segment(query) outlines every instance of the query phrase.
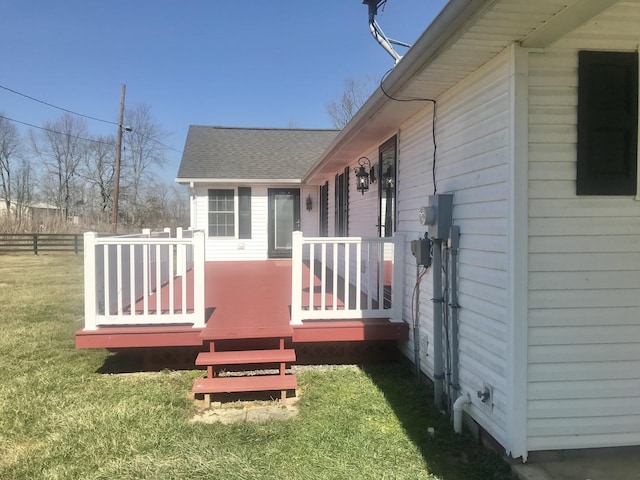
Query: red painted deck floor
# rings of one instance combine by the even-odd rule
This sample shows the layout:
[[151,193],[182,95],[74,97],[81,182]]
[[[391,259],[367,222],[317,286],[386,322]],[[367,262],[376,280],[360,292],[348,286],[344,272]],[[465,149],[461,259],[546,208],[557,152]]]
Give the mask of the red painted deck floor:
[[[103,327],[93,331],[79,330],[76,334],[76,347],[81,348],[109,348],[114,349],[148,347],[197,346],[202,345],[201,333],[208,338],[235,339],[262,338],[261,331],[268,337],[275,331],[285,330],[292,333],[293,343],[408,339],[408,328],[406,323],[393,323],[385,319],[379,320],[369,319],[346,321],[341,320],[307,321],[302,325],[290,326],[291,284],[291,260],[281,260],[207,262],[205,274],[206,295],[205,306],[208,318],[205,331],[187,326],[169,326]],[[155,308],[155,301],[151,296],[149,302],[150,308]],[[142,309],[141,302],[137,302],[136,310]],[[318,293],[314,304],[320,304]],[[168,309],[168,305],[161,305],[162,310]],[[326,300],[329,304],[333,300],[329,296]],[[303,285],[306,291],[310,290],[308,285]],[[180,288],[176,285],[176,292],[181,292]]]

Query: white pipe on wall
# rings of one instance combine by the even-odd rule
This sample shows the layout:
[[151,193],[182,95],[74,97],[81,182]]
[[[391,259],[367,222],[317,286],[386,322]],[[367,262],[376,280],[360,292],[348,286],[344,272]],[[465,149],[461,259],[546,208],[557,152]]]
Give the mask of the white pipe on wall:
[[456,399],[453,405],[453,427],[455,433],[462,433],[462,418],[464,406],[471,403],[470,397],[467,392]]

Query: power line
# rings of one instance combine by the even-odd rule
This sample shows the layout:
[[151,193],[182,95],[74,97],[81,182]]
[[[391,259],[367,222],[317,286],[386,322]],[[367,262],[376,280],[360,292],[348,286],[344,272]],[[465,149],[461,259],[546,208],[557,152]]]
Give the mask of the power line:
[[5,86],[0,85],[0,88],[15,94],[59,110],[92,120],[114,125],[118,125],[119,123],[83,114],[61,107],[55,105],[47,102],[25,94],[12,89]]
[[[17,91],[6,86],[0,85],[0,88],[15,94],[56,109],[75,115],[92,120],[117,126],[120,126],[117,122],[107,120],[83,114],[58,106]],[[146,138],[166,148],[182,154],[184,152],[179,149],[161,142],[148,135],[140,134],[143,138]],[[23,125],[29,126],[54,133],[66,135],[66,134],[30,124],[25,122],[19,121],[5,116],[7,119]],[[100,141],[81,138],[83,137],[76,137],[76,138],[99,143],[105,143]],[[134,128],[132,132],[136,132]]]
[[[166,148],[182,154],[184,152],[183,151],[179,149],[169,145],[163,143],[149,136],[142,135],[142,136],[147,138],[152,141]],[[133,131],[135,132],[135,128]]]
[[87,138],[58,131],[44,127],[39,126],[11,118],[4,115],[0,115],[0,117],[13,122],[16,123],[34,128],[56,134],[60,135],[64,135],[68,137],[85,141],[89,142],[115,146],[115,143],[102,140]]

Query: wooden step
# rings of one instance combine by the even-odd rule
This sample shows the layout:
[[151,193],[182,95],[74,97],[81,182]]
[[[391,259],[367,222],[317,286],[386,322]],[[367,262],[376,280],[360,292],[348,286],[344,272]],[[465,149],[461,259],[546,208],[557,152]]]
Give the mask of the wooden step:
[[195,362],[198,366],[221,365],[261,364],[272,363],[288,363],[295,362],[296,358],[295,350],[291,349],[286,349],[282,350],[259,350],[237,351],[209,352],[200,352],[197,357]]
[[245,392],[295,390],[297,387],[297,380],[295,375],[265,375],[263,376],[220,377],[196,379],[192,390],[195,393],[202,393],[206,394],[215,393],[230,393]]
[[213,327],[206,328],[200,333],[200,337],[204,340],[252,339],[271,338],[291,338],[293,335],[293,328],[287,324],[280,326],[267,326],[263,327],[255,326],[243,326],[219,328]]

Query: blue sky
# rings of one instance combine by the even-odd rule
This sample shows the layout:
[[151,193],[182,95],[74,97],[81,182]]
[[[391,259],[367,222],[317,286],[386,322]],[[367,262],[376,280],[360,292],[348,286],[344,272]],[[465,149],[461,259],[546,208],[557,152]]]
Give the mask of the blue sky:
[[[4,2],[0,9],[0,25],[2,29],[0,85],[64,108],[102,119],[117,121],[121,83],[127,85],[126,104],[130,107],[142,103],[149,105],[154,119],[172,135],[164,142],[181,151],[189,124],[266,127],[331,128],[331,120],[326,111],[326,104],[342,94],[344,78],[380,78],[393,64],[393,59],[372,39],[367,26],[367,7],[359,0],[304,1],[300,0],[170,0],[98,1],[76,0],[22,0]],[[446,4],[446,0],[389,0],[376,19],[388,37],[413,43]],[[62,112],[0,89],[0,112],[11,118],[36,125],[59,118]],[[182,154],[170,150],[164,178],[174,178]],[[88,121],[91,133],[105,134],[114,131],[113,125]]]

